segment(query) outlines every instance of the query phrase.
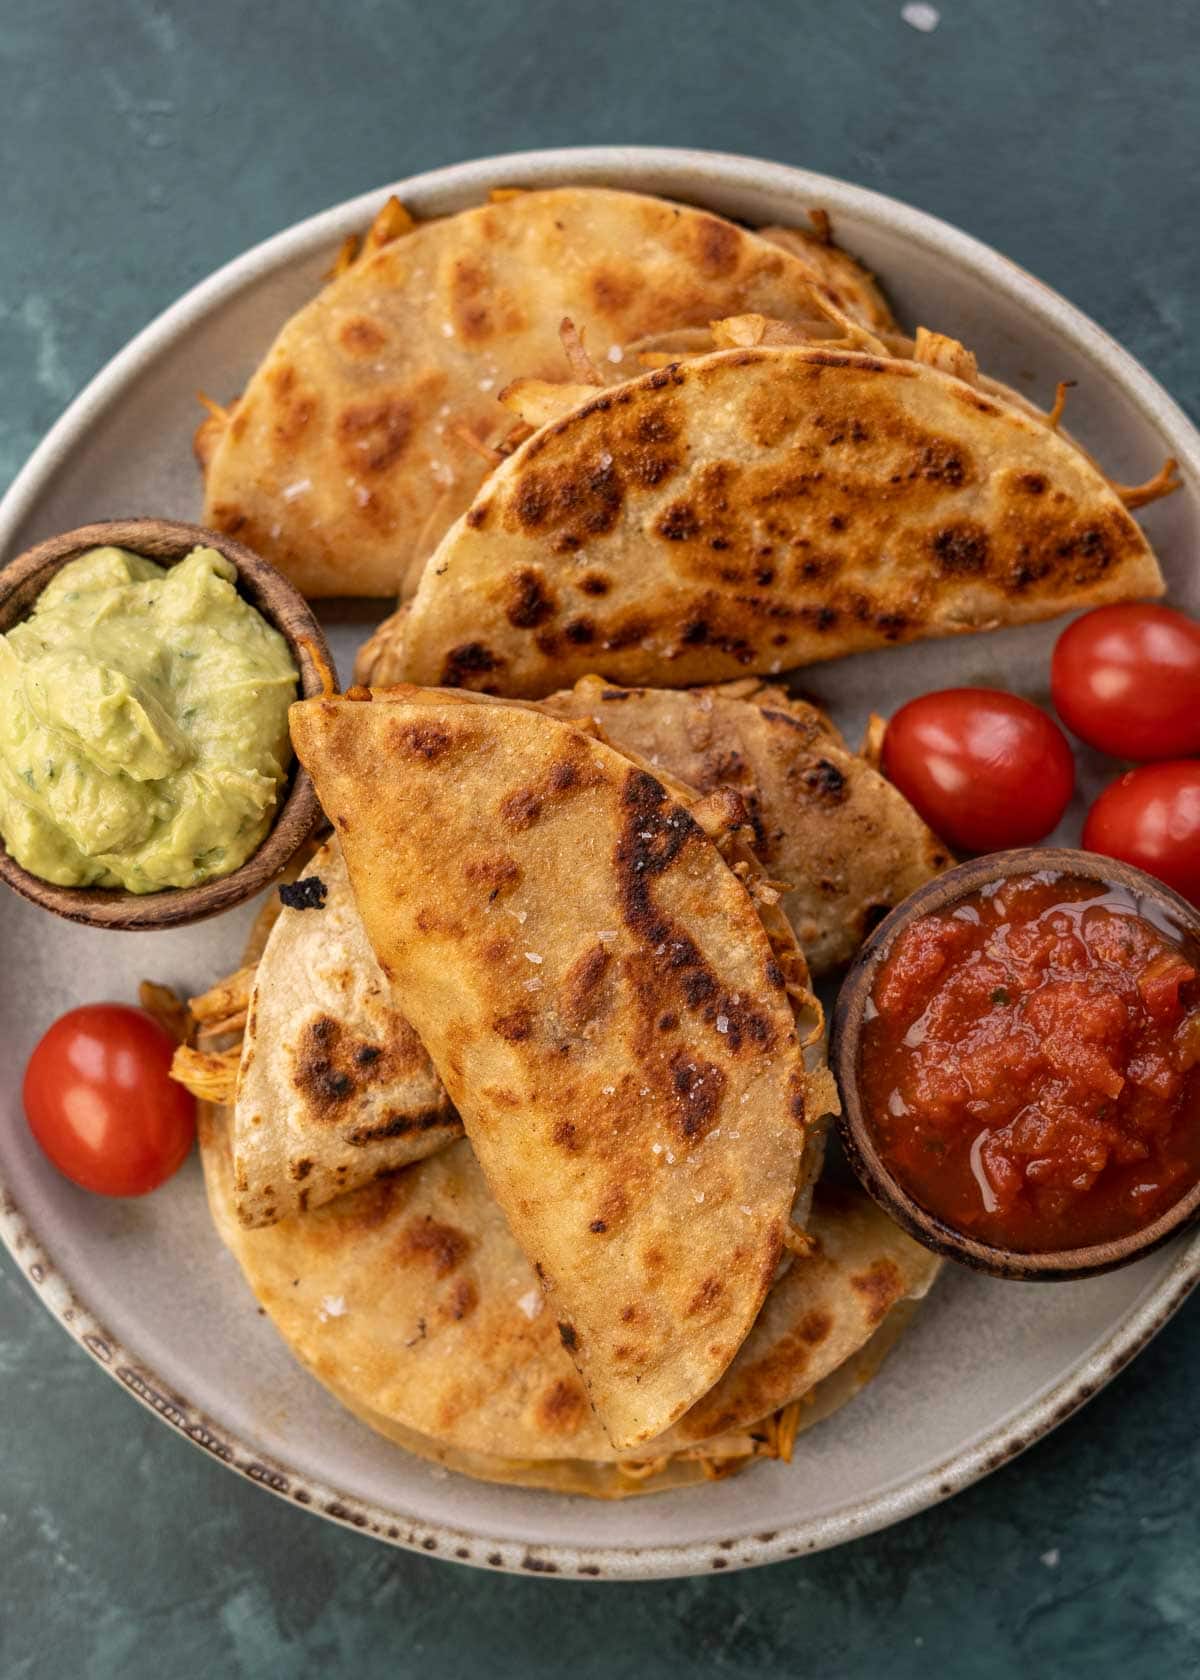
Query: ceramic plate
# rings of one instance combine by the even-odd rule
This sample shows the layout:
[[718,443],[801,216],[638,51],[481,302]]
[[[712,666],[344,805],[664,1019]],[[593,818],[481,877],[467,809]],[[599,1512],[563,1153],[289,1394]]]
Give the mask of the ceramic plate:
[[[793,1465],[767,1463],[712,1487],[613,1504],[477,1483],[414,1459],[362,1427],[292,1362],[209,1225],[198,1160],[145,1201],[109,1201],[80,1193],[46,1166],[22,1123],[17,1071],[50,1019],[80,1001],[134,996],[139,977],[154,977],[195,993],[237,961],[252,909],[181,931],[117,935],[70,926],[7,894],[0,903],[0,948],[5,954],[0,1030],[9,1076],[0,1097],[0,1231],[47,1307],[129,1391],[222,1462],[307,1509],[410,1548],[494,1568],[583,1577],[654,1577],[740,1567],[830,1546],[908,1516],[996,1468],[1071,1413],[1130,1359],[1179,1305],[1200,1275],[1200,1235],[1181,1241],[1129,1270],[1077,1284],[1017,1286],[949,1267],[880,1378],[847,1408],[800,1440]],[[1068,424],[1119,480],[1138,482],[1174,453],[1187,488],[1144,516],[1178,604],[1200,613],[1200,576],[1190,562],[1200,547],[1200,436],[1152,379],[1099,329],[1040,283],[965,235],[893,201],[823,177],[759,161],[685,151],[610,148],[515,155],[429,173],[329,210],[259,246],[190,292],[114,358],[55,427],[0,505],[0,557],[9,558],[39,538],[94,519],[145,514],[196,518],[201,488],[190,450],[200,388],[223,400],[238,391],[283,321],[313,294],[345,234],[365,227],[389,190],[423,217],[475,204],[493,185],[616,184],[703,204],[754,224],[800,219],[808,205],[828,208],[840,239],[881,274],[902,322],[927,324],[964,339],[988,371],[1048,405],[1057,379],[1075,379]],[[852,740],[867,716],[948,681],[1008,686],[1045,700],[1052,625],[870,653],[804,675]],[[344,677],[370,622],[362,611],[329,625]],[[1057,838],[1077,841],[1081,806],[1112,766],[1083,754],[1080,795]]]

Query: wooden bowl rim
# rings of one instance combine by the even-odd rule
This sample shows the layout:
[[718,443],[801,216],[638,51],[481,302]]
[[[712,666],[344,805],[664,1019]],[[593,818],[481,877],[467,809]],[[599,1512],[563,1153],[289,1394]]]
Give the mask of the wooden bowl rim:
[[[324,692],[324,680],[313,652],[333,670],[333,661],[320,626],[307,603],[282,574],[246,546],[221,533],[192,523],[147,517],[96,522],[56,535],[30,548],[0,569],[0,634],[25,618],[53,575],[68,562],[93,548],[111,545],[124,548],[166,565],[176,564],[197,546],[212,547],[237,566],[239,592],[286,639],[300,675],[300,695],[307,698]],[[144,931],[188,925],[224,912],[254,896],[272,881],[311,832],[322,814],[309,773],[295,760],[272,826],[255,852],[230,874],[193,886],[136,895],[123,889],[66,887],[42,880],[15,861],[0,840],[0,879],[24,898],[68,920],[114,931]]]
[[856,1175],[877,1203],[916,1240],[937,1253],[994,1276],[1019,1281],[1063,1281],[1097,1275],[1145,1257],[1200,1216],[1200,1179],[1151,1225],[1126,1237],[1065,1250],[1025,1252],[987,1243],[957,1230],[917,1202],[880,1158],[864,1116],[857,1078],[864,1009],[877,972],[901,932],[917,917],[937,912],[1001,878],[1051,871],[1127,888],[1139,898],[1150,900],[1189,936],[1200,942],[1200,911],[1167,886],[1133,866],[1082,849],[1041,846],[984,855],[958,865],[918,889],[884,918],[862,947],[845,978],[833,1010],[829,1057],[844,1104],[837,1124],[844,1148]]

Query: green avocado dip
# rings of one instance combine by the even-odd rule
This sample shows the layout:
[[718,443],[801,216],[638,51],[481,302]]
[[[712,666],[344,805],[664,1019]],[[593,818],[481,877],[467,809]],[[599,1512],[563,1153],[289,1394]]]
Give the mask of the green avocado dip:
[[195,885],[232,872],[255,851],[269,829],[292,756],[286,714],[297,693],[297,675],[286,640],[236,592],[236,567],[211,548],[199,548],[169,569],[113,546],[93,549],[60,569],[38,599],[30,616],[0,638],[0,832],[11,855],[28,871],[55,884],[122,888],[138,893]]

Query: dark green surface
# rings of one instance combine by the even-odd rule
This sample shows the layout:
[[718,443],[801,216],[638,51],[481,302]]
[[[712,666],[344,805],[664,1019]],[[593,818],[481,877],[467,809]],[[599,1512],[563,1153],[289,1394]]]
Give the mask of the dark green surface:
[[[922,35],[901,22],[899,0],[744,0],[706,7],[680,3],[357,4],[352,0],[156,5],[144,0],[0,0],[0,140],[6,212],[0,251],[0,482],[5,482],[76,390],[146,320],[221,261],[299,217],[402,174],[479,154],[536,145],[621,141],[711,146],[802,164],[893,193],[984,238],[1056,286],[1122,339],[1195,414],[1200,408],[1200,355],[1195,318],[1198,26],[1191,2],[942,0],[940,28]],[[6,1259],[0,1262],[0,1677],[69,1676],[525,1676],[556,1673],[652,1680],[660,1675],[910,1677],[1189,1676],[1200,1672],[1200,1530],[1195,1395],[1200,1389],[1200,1303],[1187,1307],[1140,1361],[1080,1417],[1001,1474],[921,1519],[823,1557],[724,1579],[606,1588],[490,1577],[394,1552],[289,1509],[220,1469],[144,1413],[65,1338]]]

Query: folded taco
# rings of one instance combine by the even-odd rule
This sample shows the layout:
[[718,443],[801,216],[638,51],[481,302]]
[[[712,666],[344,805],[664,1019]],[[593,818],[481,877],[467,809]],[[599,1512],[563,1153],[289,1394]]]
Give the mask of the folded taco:
[[703,808],[603,742],[536,709],[438,692],[401,690],[361,699],[321,698],[292,708],[292,736],[338,835],[363,924],[398,1007],[414,1025],[463,1122],[492,1193],[539,1278],[566,1348],[615,1447],[628,1448],[661,1434],[719,1379],[752,1326],[785,1247],[793,1205],[819,1166],[822,1121],[835,1099],[827,1072],[807,1067],[800,1037],[820,1032],[803,958],[770,890],[740,850],[741,803],[727,792]]
[[814,316],[813,282],[852,311],[862,302],[875,326],[890,318],[874,284],[837,248],[821,240],[787,250],[710,213],[643,195],[594,187],[568,187],[506,194],[496,201],[419,225],[393,200],[386,204],[353,260],[285,325],[240,397],[226,408],[215,407],[195,440],[205,476],[204,524],[238,537],[269,559],[309,597],[410,595],[425,559],[454,518],[467,508],[513,425],[496,396],[518,373],[558,380],[564,369],[559,330],[565,316],[575,323],[601,379],[619,379],[636,369],[634,343],[666,329],[705,327],[712,318],[750,309],[794,321]]
[[1127,509],[1174,487],[1168,473],[1137,491],[1118,486],[1046,416],[979,385],[972,358],[936,334],[919,341],[920,358],[889,354],[877,349],[763,343],[674,362],[609,391],[592,393],[535,432],[500,465],[439,545],[415,595],[365,646],[359,668],[373,682],[439,683],[508,695],[542,697],[592,671],[623,684],[691,685],[792,668],[882,645],[1035,621],[1101,603],[1162,594],[1163,582],[1150,546]]
[[218,1230],[239,1261],[249,1286],[298,1360],[367,1424],[415,1453],[485,1480],[614,1498],[669,1489],[719,1477],[761,1458],[790,1457],[793,1435],[846,1402],[873,1375],[937,1271],[937,1259],[909,1239],[860,1191],[820,1185],[809,1223],[810,1247],[775,1283],[746,1341],[720,1381],[659,1438],[626,1453],[614,1447],[593,1413],[578,1373],[561,1344],[553,1309],[490,1194],[470,1147],[465,1142],[313,1211],[263,1229],[246,1229],[235,1213],[227,1112],[209,1107],[202,1111],[201,1146],[209,1198]]
[[[210,1058],[200,1058],[199,1092],[230,1104],[236,1212],[246,1225],[266,1224],[323,1203],[438,1149],[461,1135],[461,1125],[415,1032],[395,1005],[360,921],[337,840],[332,838],[304,868],[304,880],[284,891],[289,903],[273,906],[253,962],[195,1004],[206,1022],[240,1005],[247,1018],[241,1051],[225,1051],[222,1084],[213,1082]],[[705,794],[732,786],[743,801],[754,855],[783,892],[780,902],[814,975],[848,961],[871,927],[888,909],[945,866],[950,855],[896,790],[846,746],[828,718],[813,706],[752,680],[711,690],[622,689],[592,677],[542,703],[547,712],[594,726],[611,745]],[[179,1071],[187,1083],[191,1054],[183,1053]]]

